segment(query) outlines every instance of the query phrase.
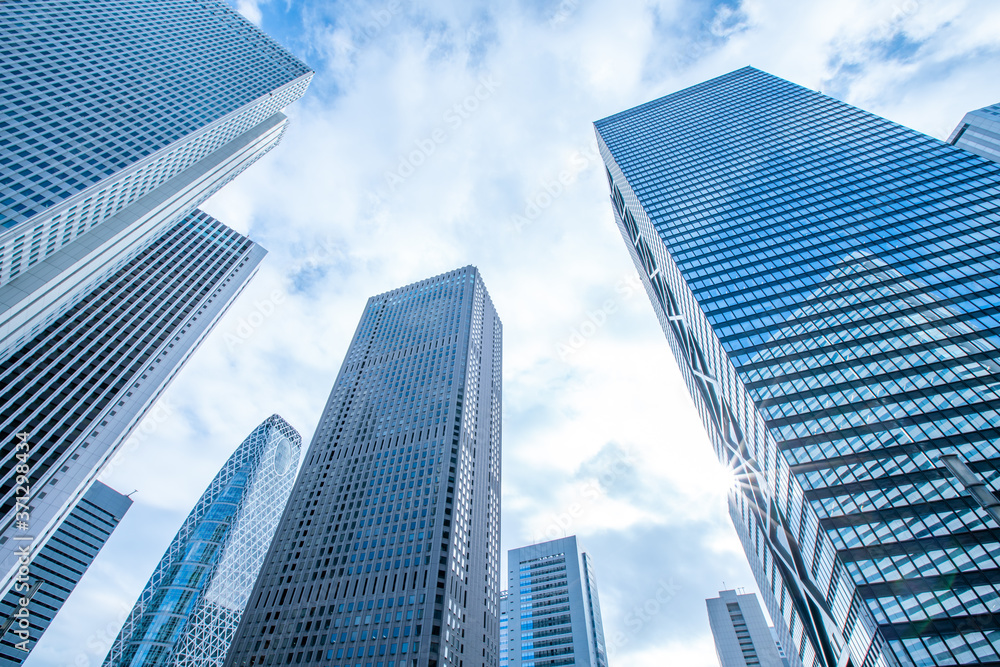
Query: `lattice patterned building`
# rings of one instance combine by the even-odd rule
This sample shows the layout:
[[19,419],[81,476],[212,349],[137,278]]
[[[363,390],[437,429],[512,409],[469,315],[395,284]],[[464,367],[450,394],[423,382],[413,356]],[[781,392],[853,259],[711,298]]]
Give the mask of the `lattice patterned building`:
[[276,414],[257,427],[233,453],[205,491],[171,543],[135,605],[104,662],[107,667],[204,666],[222,665],[292,488],[301,452],[301,435]]

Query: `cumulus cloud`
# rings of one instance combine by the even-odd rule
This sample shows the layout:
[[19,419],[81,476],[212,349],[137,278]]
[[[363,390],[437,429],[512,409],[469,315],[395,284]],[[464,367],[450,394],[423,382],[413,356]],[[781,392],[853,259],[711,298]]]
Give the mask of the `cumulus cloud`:
[[[258,275],[164,395],[171,414],[104,478],[119,491],[138,489],[135,505],[27,663],[33,665],[96,664],[104,655],[80,650],[130,608],[170,539],[221,464],[251,430],[271,413],[280,413],[309,440],[368,296],[469,263],[480,267],[504,325],[503,550],[551,536],[577,533],[596,561],[607,635],[616,639],[614,664],[715,665],[703,600],[726,586],[755,586],[725,509],[728,480],[715,461],[675,364],[613,221],[602,167],[595,155],[592,121],[749,63],[941,137],[969,110],[1000,100],[996,3],[846,0],[840,3],[804,3],[791,0],[486,3],[477,2],[269,3],[241,0],[234,5],[310,63],[318,71],[308,96],[287,110],[293,121],[282,144],[212,199],[206,209],[270,250]],[[650,585],[672,582],[669,600],[649,601]],[[647,602],[657,610],[636,621]]]

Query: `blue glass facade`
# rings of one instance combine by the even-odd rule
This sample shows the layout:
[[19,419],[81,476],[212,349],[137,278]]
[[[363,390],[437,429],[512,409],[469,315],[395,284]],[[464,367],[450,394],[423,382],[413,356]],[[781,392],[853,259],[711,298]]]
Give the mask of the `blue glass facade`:
[[103,665],[110,667],[222,665],[292,487],[301,451],[301,436],[279,416],[274,415],[258,426],[236,450],[210,484],[174,538],[133,608]]
[[225,664],[242,667],[288,663],[329,667],[497,667],[499,648],[499,580],[501,356],[502,327],[479,272],[470,266],[370,297],[330,395],[282,521]]
[[37,214],[241,108],[310,73],[308,68],[220,0],[118,0],[100,3],[65,0],[22,0],[0,4],[0,58],[4,63],[0,85],[0,225],[10,228],[30,220]]
[[510,605],[508,594],[506,590],[500,592],[499,604],[500,608],[499,629],[499,667],[509,667],[509,627]]
[[569,665],[580,667],[608,667],[602,619],[592,558],[580,549],[575,535],[546,542],[513,549],[508,552],[508,588],[501,598],[508,605],[501,619],[501,656],[506,656],[509,667],[559,667]]
[[305,92],[313,72],[220,0],[108,0],[96,3],[71,0],[24,0],[0,3],[0,181],[0,356],[11,352],[117,268],[276,145],[288,125],[282,110]]
[[[0,3],[0,300],[0,425],[11,441],[18,432],[30,432],[30,495],[17,480],[15,448],[0,451],[0,595],[9,592],[19,565],[12,544],[25,538],[17,502],[30,503],[32,554],[42,554],[107,463],[118,453],[160,394],[253,274],[266,251],[202,212],[196,207],[278,143],[289,121],[280,111],[304,93],[312,72],[220,0],[21,0]],[[32,577],[51,583],[48,573],[40,568]]]
[[596,122],[598,140],[608,171],[614,214],[718,455],[737,475],[729,509],[772,617],[789,631],[788,649],[808,666],[1000,664],[1000,529],[995,492],[1000,482],[1000,348],[1000,165],[753,68],[745,68]]

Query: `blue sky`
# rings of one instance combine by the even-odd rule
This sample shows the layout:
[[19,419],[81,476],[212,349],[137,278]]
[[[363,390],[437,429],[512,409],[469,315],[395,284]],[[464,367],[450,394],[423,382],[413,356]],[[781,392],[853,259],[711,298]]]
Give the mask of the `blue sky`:
[[725,586],[756,588],[725,509],[726,476],[716,463],[616,227],[594,144],[592,121],[748,64],[944,139],[966,111],[1000,101],[1000,6],[993,2],[747,0],[743,2],[553,0],[549,2],[348,2],[237,0],[232,4],[318,71],[308,94],[287,111],[293,122],[281,145],[213,198],[205,209],[270,250],[259,274],[164,395],[139,446],[124,453],[101,478],[121,492],[136,490],[135,504],[28,662],[28,666],[97,665],[174,533],[221,464],[255,426],[277,411],[309,440],[368,296],[466,264],[479,266],[504,324],[503,550],[544,538],[576,533],[595,561],[612,665],[709,667],[716,664],[703,601]]

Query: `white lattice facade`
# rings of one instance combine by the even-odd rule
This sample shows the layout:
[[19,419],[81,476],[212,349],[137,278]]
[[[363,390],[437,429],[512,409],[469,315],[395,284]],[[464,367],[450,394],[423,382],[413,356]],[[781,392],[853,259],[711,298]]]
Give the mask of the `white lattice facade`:
[[222,467],[175,536],[131,612],[106,659],[105,666],[222,665],[290,493],[300,456],[302,436],[276,414],[257,427]]

